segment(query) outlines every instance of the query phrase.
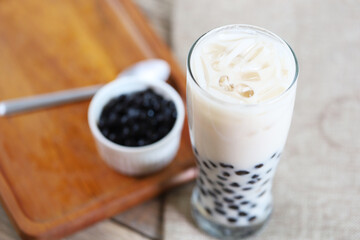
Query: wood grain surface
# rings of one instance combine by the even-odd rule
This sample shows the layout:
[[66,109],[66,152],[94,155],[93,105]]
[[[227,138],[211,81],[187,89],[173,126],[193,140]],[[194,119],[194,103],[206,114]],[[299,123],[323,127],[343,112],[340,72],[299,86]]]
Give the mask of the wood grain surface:
[[[184,126],[183,137],[179,152],[172,164],[158,174],[140,178],[124,177],[111,169],[99,158],[87,124],[87,112],[88,102],[83,102],[17,116],[0,119],[0,192],[3,205],[24,239],[53,239],[62,237],[102,219],[106,218],[148,199],[171,187],[194,178],[193,160],[187,128]],[[109,0],[105,1],[86,0],[67,1],[11,1],[0,1],[0,100],[101,83],[109,82],[123,69],[140,60],[152,57],[163,58],[170,63],[172,70],[170,83],[185,97],[185,79],[180,69],[167,48],[149,27],[144,18],[130,1]]]

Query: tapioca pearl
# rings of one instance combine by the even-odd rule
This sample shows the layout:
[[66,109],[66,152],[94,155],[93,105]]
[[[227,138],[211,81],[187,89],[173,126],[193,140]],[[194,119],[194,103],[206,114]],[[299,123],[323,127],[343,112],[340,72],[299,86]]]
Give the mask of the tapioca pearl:
[[224,196],[223,200],[228,203],[233,203],[234,201],[235,200],[225,197]]
[[225,172],[222,173],[224,177],[229,177],[230,175],[230,173],[229,173],[225,171]]
[[205,183],[201,177],[198,178],[200,184],[202,185],[206,184]]
[[207,163],[207,162],[203,160],[202,162],[207,169],[211,170],[211,169]]
[[210,164],[213,168],[217,168],[217,165],[215,163],[210,160],[208,160]]
[[222,215],[226,215],[226,213],[223,209],[216,207],[215,210],[218,214]]
[[252,189],[251,187],[246,187],[248,188],[242,188],[243,191],[248,191]]
[[199,155],[198,151],[196,147],[193,147],[193,150],[196,156],[197,155],[198,156]]
[[264,165],[265,164],[259,164],[254,167],[257,169],[262,168]]
[[239,205],[245,205],[249,204],[249,201],[243,201],[239,203],[241,204]]
[[258,197],[259,198],[263,196],[266,192],[266,190],[265,190],[259,194]]
[[213,192],[210,190],[208,190],[207,193],[211,196],[216,199],[217,197],[217,195]]
[[233,223],[237,222],[237,219],[235,218],[227,218],[227,220],[228,222]]
[[245,198],[241,195],[239,195],[234,197],[234,198],[238,200]]
[[223,205],[222,203],[215,200],[214,203],[215,206],[220,208],[224,206]]
[[222,194],[220,190],[216,188],[213,188],[213,190],[216,194],[221,195]]
[[220,163],[220,166],[224,168],[226,168],[233,169],[234,167],[232,165],[223,163]]
[[267,180],[263,182],[261,186],[263,186],[267,184],[270,180],[271,179],[267,179]]
[[235,192],[231,189],[227,188],[222,188],[223,191],[230,194],[234,193]]
[[276,155],[278,153],[275,152],[271,157],[272,160]]
[[227,179],[226,178],[219,175],[217,175],[217,178],[221,180],[226,181]]
[[206,212],[210,215],[212,215],[212,212],[210,208],[206,207],[205,208]]
[[249,218],[248,221],[251,222],[255,221],[256,220],[256,216],[253,216]]
[[214,185],[214,182],[210,179],[207,177],[206,179],[209,184]]
[[252,180],[247,183],[249,184],[255,184],[257,181]]
[[202,195],[207,196],[207,192],[201,187],[200,186],[200,190],[202,194]]
[[255,179],[259,177],[259,175],[255,174],[252,176],[252,179]]
[[237,187],[235,188],[240,187],[241,187],[241,185],[235,182],[234,182],[229,185],[232,187]]
[[216,181],[217,184],[222,187],[225,186],[224,183],[220,182],[221,181]]
[[200,169],[200,174],[206,176],[207,176],[207,173],[202,169]]
[[239,206],[235,205],[229,205],[228,207],[229,209],[238,210],[239,208]]
[[258,204],[253,204],[252,203],[251,208],[255,208],[257,205]]
[[245,212],[242,211],[238,213],[238,215],[243,217],[249,215]]
[[249,172],[245,170],[238,170],[240,171],[236,171],[235,174],[240,176],[249,174]]
[[270,170],[267,170],[266,174],[270,173],[272,170],[272,168],[268,169]]

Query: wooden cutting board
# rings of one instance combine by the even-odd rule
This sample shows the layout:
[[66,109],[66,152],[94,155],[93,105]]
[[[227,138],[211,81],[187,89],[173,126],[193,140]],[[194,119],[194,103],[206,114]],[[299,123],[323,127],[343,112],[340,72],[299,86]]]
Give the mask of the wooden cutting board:
[[[87,101],[20,115],[0,118],[0,191],[2,203],[23,239],[55,239],[63,237],[98,221],[109,217],[151,198],[168,189],[194,178],[194,164],[186,121],[180,149],[172,164],[157,174],[140,178],[125,177],[109,168],[98,155],[87,122],[87,110],[89,102]],[[146,21],[133,4],[127,0],[63,0],[59,1],[39,0],[5,0],[0,2],[0,100],[109,82],[125,68],[143,59],[156,57],[167,60],[171,65],[172,73],[169,81],[185,99],[185,77],[168,49],[149,27]]]

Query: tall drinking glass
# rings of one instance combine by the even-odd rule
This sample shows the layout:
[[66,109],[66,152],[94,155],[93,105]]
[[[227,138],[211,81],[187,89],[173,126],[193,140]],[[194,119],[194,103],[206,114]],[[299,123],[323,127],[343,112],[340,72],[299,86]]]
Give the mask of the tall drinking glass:
[[297,60],[291,48],[278,36],[264,29],[247,25],[229,25],[212,30],[200,37],[192,46],[188,56],[187,69],[187,99],[188,119],[193,150],[196,156],[199,172],[191,201],[193,218],[199,227],[209,234],[222,239],[234,239],[251,235],[260,229],[270,217],[272,210],[272,182],[278,162],[284,147],[291,121],[295,97],[298,72]]

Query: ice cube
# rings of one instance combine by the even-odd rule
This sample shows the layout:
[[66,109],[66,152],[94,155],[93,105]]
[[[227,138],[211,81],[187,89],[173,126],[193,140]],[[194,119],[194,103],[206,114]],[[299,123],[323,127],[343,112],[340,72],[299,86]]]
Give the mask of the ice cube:
[[228,91],[233,91],[234,87],[234,86],[230,81],[228,76],[226,75],[224,75],[219,78],[219,86],[225,90]]
[[261,80],[260,76],[258,72],[251,72],[250,71],[242,73],[242,76],[241,76],[243,80],[248,81],[259,81]]
[[220,71],[221,70],[219,65],[219,61],[214,61],[211,65],[212,69],[215,71]]
[[240,95],[243,97],[248,98],[252,97],[254,95],[254,91],[249,85],[241,83],[242,84],[237,84],[235,87],[235,91]]

